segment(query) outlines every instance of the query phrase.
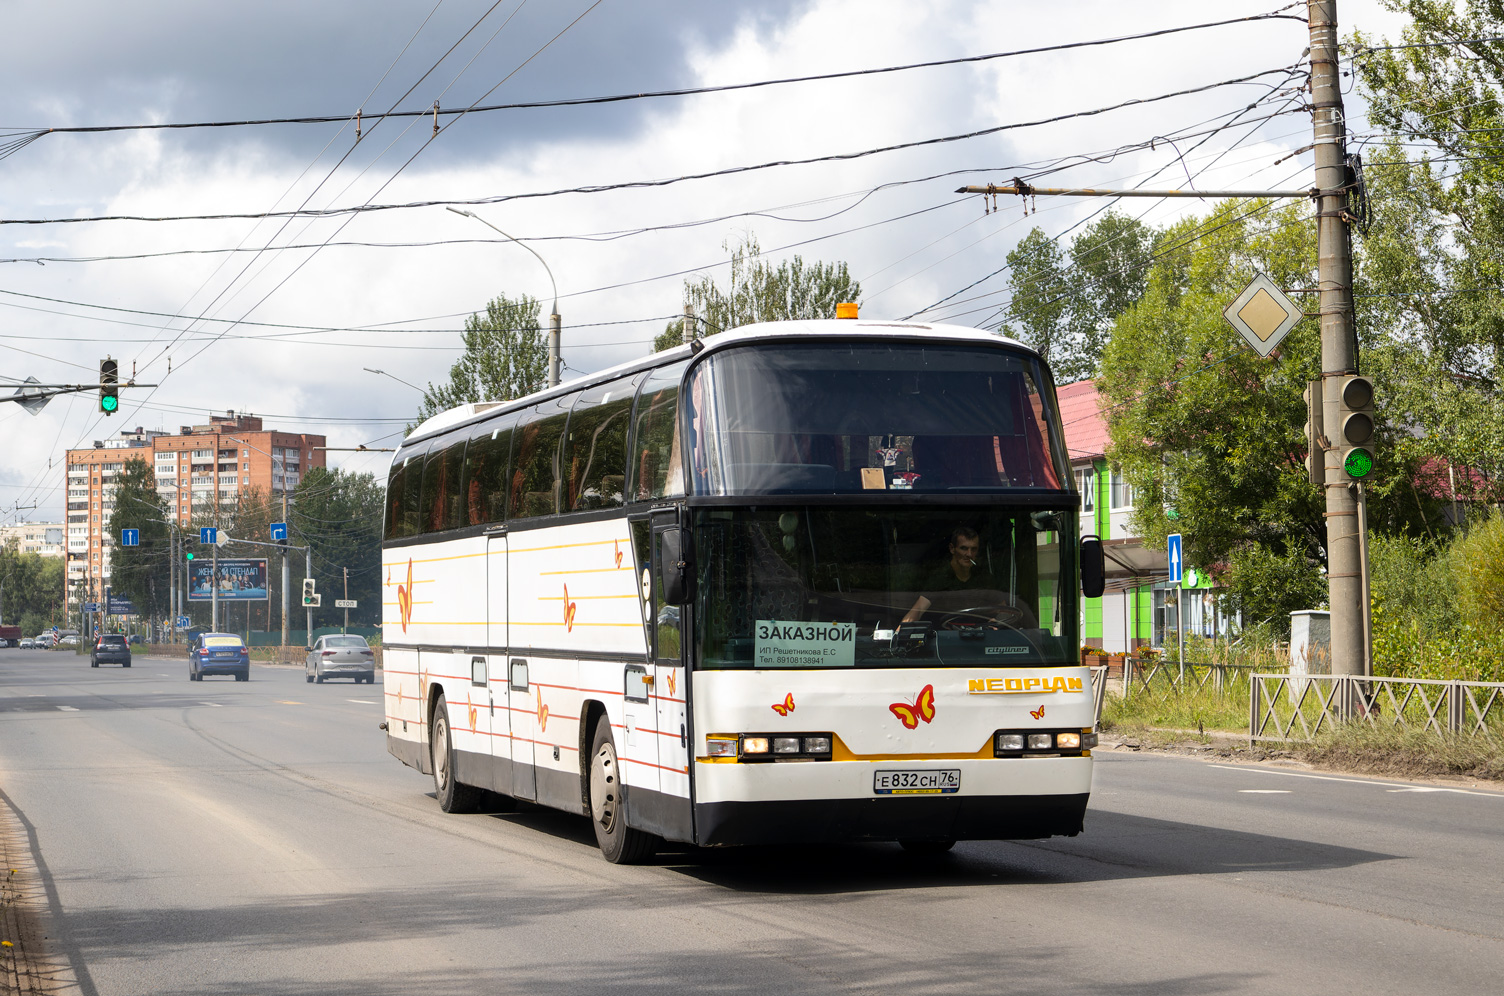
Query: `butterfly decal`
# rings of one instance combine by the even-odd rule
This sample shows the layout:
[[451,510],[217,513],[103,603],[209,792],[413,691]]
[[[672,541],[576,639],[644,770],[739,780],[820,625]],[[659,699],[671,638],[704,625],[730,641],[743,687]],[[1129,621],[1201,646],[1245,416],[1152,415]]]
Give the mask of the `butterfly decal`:
[[546,726],[549,716],[549,709],[543,702],[541,696],[541,690],[538,694],[537,716],[540,731],[546,731]]
[[411,619],[413,598],[412,589],[412,582],[413,562],[410,557],[407,567],[407,578],[405,586],[401,584],[398,585],[397,593],[401,626],[404,633],[406,632]]
[[786,716],[795,710],[795,702],[792,693],[789,692],[782,703],[775,703],[770,707],[781,716]]
[[478,712],[477,707],[467,699],[469,727],[472,733],[477,732],[478,720]]
[[933,685],[928,683],[920,692],[912,704],[903,702],[890,704],[889,709],[902,723],[906,729],[916,729],[921,721],[928,723],[932,721],[936,713]]
[[614,555],[615,567],[619,569],[622,566],[623,554],[619,546],[619,540],[614,540]]
[[676,694],[676,670],[671,668],[667,670],[667,685],[671,697]]
[[1045,712],[1045,706],[1041,705],[1037,710],[1030,710],[1030,714],[1035,720],[1039,720],[1043,719]]
[[577,609],[577,603],[570,601],[567,586],[566,584],[563,589],[564,613],[564,620],[566,627],[566,632],[571,632]]

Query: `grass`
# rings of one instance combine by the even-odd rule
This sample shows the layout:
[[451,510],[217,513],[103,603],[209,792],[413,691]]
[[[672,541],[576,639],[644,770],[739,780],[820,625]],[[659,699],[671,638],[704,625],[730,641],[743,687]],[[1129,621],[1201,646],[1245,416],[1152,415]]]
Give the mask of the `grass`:
[[1360,724],[1345,724],[1323,733],[1309,742],[1291,742],[1285,745],[1293,756],[1323,768],[1395,777],[1427,777],[1446,776],[1496,780],[1504,780],[1504,743],[1501,739]]
[[1104,731],[1132,729],[1138,732],[1158,727],[1176,730],[1213,730],[1248,733],[1249,696],[1246,684],[1238,683],[1219,695],[1210,688],[1179,696],[1157,685],[1145,691],[1142,685],[1135,685],[1131,697],[1109,695],[1104,705],[1101,727]]

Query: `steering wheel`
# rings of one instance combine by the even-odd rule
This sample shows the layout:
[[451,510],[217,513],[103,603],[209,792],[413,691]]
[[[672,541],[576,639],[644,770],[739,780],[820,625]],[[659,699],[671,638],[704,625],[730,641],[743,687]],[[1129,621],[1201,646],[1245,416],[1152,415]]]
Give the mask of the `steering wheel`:
[[977,628],[996,629],[1006,628],[1021,629],[1021,624],[1027,621],[1028,611],[1021,606],[1005,603],[995,603],[953,611],[945,615],[939,624],[939,628],[952,631],[968,630]]

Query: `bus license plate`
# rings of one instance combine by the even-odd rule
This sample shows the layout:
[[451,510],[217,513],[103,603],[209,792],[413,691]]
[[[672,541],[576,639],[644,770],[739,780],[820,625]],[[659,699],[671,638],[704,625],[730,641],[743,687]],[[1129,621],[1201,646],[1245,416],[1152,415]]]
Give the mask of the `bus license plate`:
[[879,770],[875,772],[874,785],[875,794],[888,795],[927,794],[951,794],[959,791],[961,776],[960,769],[940,769],[936,770]]

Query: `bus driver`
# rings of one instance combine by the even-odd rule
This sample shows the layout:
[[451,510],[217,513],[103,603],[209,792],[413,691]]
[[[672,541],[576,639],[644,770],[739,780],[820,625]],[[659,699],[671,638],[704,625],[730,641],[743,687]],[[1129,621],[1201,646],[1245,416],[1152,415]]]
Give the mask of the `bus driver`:
[[[960,526],[952,532],[949,543],[950,559],[923,579],[920,590],[930,594],[949,591],[978,590],[995,591],[997,586],[990,572],[978,564],[977,559],[981,549],[979,532],[968,526]],[[918,621],[932,605],[932,599],[921,593],[903,618],[904,623]]]

